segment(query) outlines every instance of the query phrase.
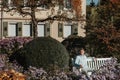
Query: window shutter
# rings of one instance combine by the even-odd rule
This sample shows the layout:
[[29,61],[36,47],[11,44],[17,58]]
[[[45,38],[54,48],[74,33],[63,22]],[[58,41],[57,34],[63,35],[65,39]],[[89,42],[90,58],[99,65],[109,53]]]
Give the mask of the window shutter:
[[60,0],[59,5],[59,10],[63,10],[64,6],[64,0]]
[[8,36],[8,22],[3,22],[3,35],[4,37]]
[[59,4],[59,10],[63,10],[64,6],[63,4]]
[[1,0],[3,5],[4,6],[8,6],[9,4],[9,0]]
[[72,26],[72,32],[71,30],[72,34],[78,34],[78,23],[74,23]]
[[50,36],[50,23],[45,23],[45,30],[44,28],[45,32],[44,33],[46,37],[49,36]]
[[17,27],[16,32],[17,30],[17,36],[22,36],[22,22],[18,22],[20,23],[17,23],[16,29]]
[[72,7],[71,0],[65,0],[65,7],[69,9]]
[[58,37],[63,37],[63,24],[62,23],[58,23]]
[[30,36],[33,36],[33,27],[31,23],[30,26]]

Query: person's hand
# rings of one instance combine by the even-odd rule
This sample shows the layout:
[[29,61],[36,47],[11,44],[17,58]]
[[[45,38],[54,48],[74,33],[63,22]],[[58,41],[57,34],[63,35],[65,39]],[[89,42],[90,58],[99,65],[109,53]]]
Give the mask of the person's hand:
[[80,64],[80,68],[83,68],[82,64],[81,66]]

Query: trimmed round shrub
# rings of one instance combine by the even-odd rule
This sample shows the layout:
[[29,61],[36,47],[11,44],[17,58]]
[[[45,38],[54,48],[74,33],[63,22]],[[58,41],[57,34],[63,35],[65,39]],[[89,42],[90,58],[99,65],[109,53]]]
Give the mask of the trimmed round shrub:
[[33,66],[38,68],[42,67],[47,69],[51,66],[57,66],[61,68],[66,67],[68,66],[69,62],[69,55],[66,49],[61,43],[54,39],[50,37],[39,37],[34,39],[28,43],[22,48],[15,53],[10,57],[11,60],[15,60],[14,59],[18,61],[18,63],[22,65],[24,68],[28,68],[29,66]]

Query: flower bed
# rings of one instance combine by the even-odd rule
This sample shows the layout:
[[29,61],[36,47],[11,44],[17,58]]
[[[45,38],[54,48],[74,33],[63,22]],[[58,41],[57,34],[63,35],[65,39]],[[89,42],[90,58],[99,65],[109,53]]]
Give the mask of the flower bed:
[[[1,66],[0,67],[0,80],[3,80],[3,78],[8,80],[10,79],[17,80],[15,79],[22,80],[39,80],[37,79],[42,80],[77,80],[81,79],[83,80],[87,80],[87,77],[83,74],[82,73],[79,75],[77,75],[70,71],[69,70],[67,71],[63,69],[59,69],[56,65],[55,67],[50,70],[52,71],[46,71],[42,68],[36,69],[38,68],[30,66],[28,69],[29,70],[23,70],[23,69],[20,65],[15,62],[11,63],[8,60],[7,55],[3,54],[1,55],[0,56],[0,65],[3,65]],[[101,67],[98,71],[93,72],[91,76],[90,77],[91,80],[119,80],[120,78],[120,65],[117,65],[117,63],[116,59],[112,59],[112,60],[106,62],[106,64]]]
[[17,50],[22,47],[27,43],[33,39],[30,37],[22,37],[24,38],[20,37],[14,37],[12,38],[7,38],[0,40],[0,53],[2,53],[9,54],[9,55]]

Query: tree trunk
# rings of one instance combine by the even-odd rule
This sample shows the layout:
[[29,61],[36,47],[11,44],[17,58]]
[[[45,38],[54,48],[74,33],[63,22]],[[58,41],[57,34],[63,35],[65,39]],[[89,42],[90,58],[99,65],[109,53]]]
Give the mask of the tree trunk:
[[36,38],[38,35],[37,28],[37,24],[38,24],[37,20],[35,16],[35,8],[31,8],[31,17],[32,21],[33,33],[33,38]]

